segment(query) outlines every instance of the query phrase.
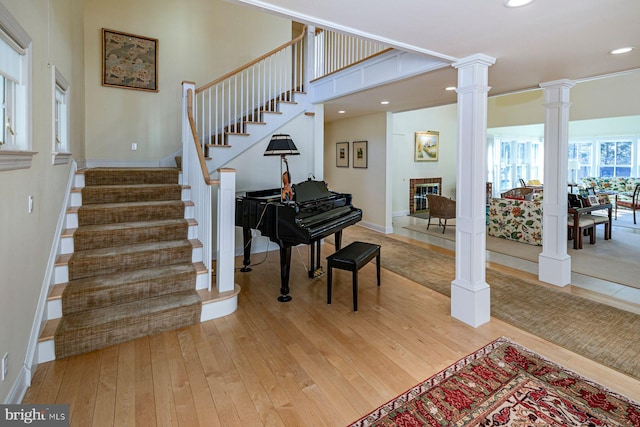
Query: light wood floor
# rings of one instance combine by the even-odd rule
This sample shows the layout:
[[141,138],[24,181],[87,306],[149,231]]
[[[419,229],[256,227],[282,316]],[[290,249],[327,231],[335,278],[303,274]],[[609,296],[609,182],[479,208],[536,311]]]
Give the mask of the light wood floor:
[[[232,315],[176,331],[141,339],[84,355],[42,364],[37,369],[23,403],[70,404],[72,426],[178,425],[183,426],[344,426],[497,337],[506,336],[556,362],[633,399],[640,400],[640,382],[572,353],[495,319],[481,327],[473,328],[451,318],[449,298],[383,269],[381,288],[375,286],[375,266],[372,262],[360,271],[359,313],[352,312],[350,272],[334,271],[334,304],[326,305],[326,277],[308,280],[306,272],[307,255],[294,249],[292,259],[292,302],[279,304],[279,263],[277,252],[273,252],[250,273],[236,273],[236,279],[241,288],[238,310]],[[261,261],[265,255],[254,255],[252,262]]]

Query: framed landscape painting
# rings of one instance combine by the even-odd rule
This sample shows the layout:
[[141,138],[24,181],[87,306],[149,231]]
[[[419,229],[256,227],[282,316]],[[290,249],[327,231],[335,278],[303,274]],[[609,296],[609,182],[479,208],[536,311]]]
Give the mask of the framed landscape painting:
[[424,132],[415,132],[414,155],[414,161],[418,162],[427,161],[438,161],[439,139],[439,132],[433,131],[428,131]]
[[102,28],[102,85],[136,90],[158,92],[157,78],[158,40],[150,38]]
[[349,142],[340,142],[336,144],[336,167],[349,167]]

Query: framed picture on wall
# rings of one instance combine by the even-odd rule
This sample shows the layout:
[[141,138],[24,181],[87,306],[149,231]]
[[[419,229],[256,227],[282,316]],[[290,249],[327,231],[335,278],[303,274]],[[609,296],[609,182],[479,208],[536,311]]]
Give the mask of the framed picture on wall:
[[414,162],[431,161],[438,161],[439,139],[439,132],[433,131],[428,131],[424,132],[415,132],[414,155]]
[[367,168],[368,157],[367,146],[367,141],[353,141],[353,168]]
[[158,92],[157,77],[158,39],[155,39],[102,28],[102,86],[108,86],[145,91]]
[[349,167],[349,142],[337,142],[336,145],[336,167]]

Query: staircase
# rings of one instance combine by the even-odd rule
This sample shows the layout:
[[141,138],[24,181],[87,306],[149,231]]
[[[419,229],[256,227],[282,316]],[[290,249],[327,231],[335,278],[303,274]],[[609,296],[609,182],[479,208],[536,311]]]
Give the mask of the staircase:
[[46,355],[55,349],[55,359],[72,356],[137,338],[194,324],[201,321],[202,298],[196,290],[206,287],[206,283],[198,283],[198,276],[205,277],[199,241],[192,238],[195,222],[187,219],[194,204],[183,200],[190,190],[179,184],[180,169],[174,168],[99,168],[87,170],[77,175],[77,187],[73,190],[76,200],[67,213],[67,230],[63,231],[62,252],[56,263],[55,285],[49,299],[48,318],[60,317],[49,322],[42,335],[39,359],[52,359]]

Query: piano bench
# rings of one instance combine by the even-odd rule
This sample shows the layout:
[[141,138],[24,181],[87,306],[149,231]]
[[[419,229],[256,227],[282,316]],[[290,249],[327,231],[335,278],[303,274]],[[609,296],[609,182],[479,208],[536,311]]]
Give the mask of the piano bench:
[[377,285],[380,286],[380,245],[361,242],[353,242],[326,258],[328,271],[327,280],[327,303],[331,305],[332,285],[332,269],[335,268],[352,272],[353,298],[353,302],[354,312],[357,312],[358,276],[358,270],[364,266],[375,257],[377,266]]

